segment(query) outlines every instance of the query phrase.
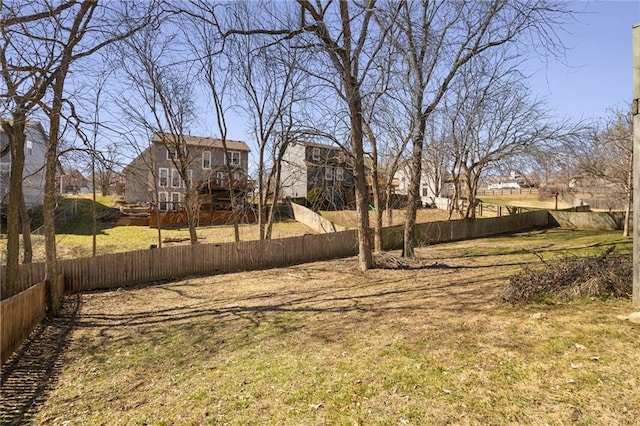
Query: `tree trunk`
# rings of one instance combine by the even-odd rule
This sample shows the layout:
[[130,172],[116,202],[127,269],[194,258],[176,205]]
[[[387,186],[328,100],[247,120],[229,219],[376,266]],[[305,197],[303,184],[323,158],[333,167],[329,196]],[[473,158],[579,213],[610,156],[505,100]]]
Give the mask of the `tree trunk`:
[[46,298],[48,314],[52,316],[57,316],[60,308],[60,297],[56,287],[58,271],[57,263],[55,219],[56,195],[56,190],[55,186],[58,162],[58,142],[63,99],[64,79],[68,70],[69,62],[65,61],[53,85],[53,99],[51,108],[49,112],[50,122],[50,127],[45,160],[45,176],[43,209],[46,261],[46,271],[45,275],[46,289]]
[[[20,290],[21,284],[21,278],[19,270],[19,264],[20,248],[19,244],[20,234],[20,209],[23,191],[23,175],[25,158],[24,151],[24,145],[25,137],[24,133],[25,123],[25,115],[21,112],[15,112],[13,115],[13,121],[10,127],[11,133],[10,148],[11,156],[9,190],[9,201],[7,213],[7,250],[6,285],[7,291],[11,294],[15,294]],[[9,126],[5,125],[5,129]]]
[[95,131],[94,133],[94,151],[92,154],[92,256],[96,257],[97,251],[97,213],[96,190],[95,165]]
[[372,151],[372,160],[371,181],[373,197],[373,202],[375,210],[374,237],[374,249],[376,253],[382,252],[381,230],[382,228],[382,211],[379,182],[378,155],[376,137],[368,123],[365,127],[367,131]]
[[[626,203],[625,214],[623,232],[623,237],[627,237],[630,235],[630,231],[631,211],[633,203],[633,153],[631,153],[630,158],[628,171],[627,178],[627,201]],[[634,214],[639,214],[639,212],[634,212]]]
[[55,287],[58,273],[57,265],[57,261],[55,225],[55,208],[56,204],[55,183],[57,164],[57,137],[59,126],[52,123],[49,139],[49,148],[46,155],[45,188],[43,212],[44,214],[44,226],[46,258],[46,276],[45,274],[47,307],[50,315],[57,316],[59,312],[60,302],[58,293]]
[[198,239],[197,235],[196,226],[197,206],[195,204],[194,195],[192,192],[191,185],[188,185],[185,191],[185,201],[184,206],[187,217],[188,226],[189,228],[190,242],[193,246],[198,243]]
[[[380,190],[377,183],[373,183],[373,193],[375,212],[374,237],[374,249],[376,253],[382,252],[382,241],[381,230],[383,226],[382,219],[383,213],[380,198]],[[373,175],[373,180],[377,179],[377,175]]]
[[477,184],[478,180],[477,175],[474,176],[473,172],[469,171],[466,176],[467,198],[467,209],[465,217],[475,219],[476,215],[475,209],[477,202],[476,198],[477,188]]
[[264,187],[264,173],[265,175],[264,166],[264,143],[262,143],[260,147],[260,156],[258,166],[258,214],[259,236],[259,240],[268,239],[266,236],[266,207],[268,204],[268,194],[271,181],[270,179],[267,180],[266,191]]
[[[159,201],[156,202],[157,222],[157,233],[158,243],[157,247],[162,249],[162,221],[160,203]],[[158,200],[158,192],[156,189],[156,200]]]
[[414,135],[413,140],[413,148],[411,166],[411,178],[408,187],[408,203],[406,213],[404,232],[404,257],[412,258],[415,257],[415,239],[414,234],[418,204],[420,201],[420,189],[422,170],[422,154],[424,142],[424,136],[426,125],[426,118],[420,117],[417,131]]
[[393,224],[393,219],[392,192],[392,185],[387,183],[386,192],[385,208],[386,214],[386,220],[387,226],[392,226]]
[[21,204],[20,209],[22,233],[23,247],[23,263],[28,264],[32,262],[33,251],[32,247],[30,219],[29,213],[24,199],[24,194],[20,194]]
[[275,219],[275,212],[278,199],[280,195],[281,164],[282,159],[280,157],[278,163],[274,167],[276,168],[275,172],[275,176],[273,180],[273,184],[274,188],[273,197],[270,210],[267,219],[265,234],[265,239],[272,239],[272,234],[273,226]]
[[[368,210],[368,191],[365,173],[364,151],[363,144],[362,101],[360,94],[360,89],[355,83],[351,75],[344,75],[345,85],[345,90],[348,95],[348,102],[350,117],[352,150],[354,155],[355,189],[359,256],[358,255],[360,269],[364,272],[373,266],[373,261],[370,240],[370,234]],[[349,68],[345,72],[348,74]]]

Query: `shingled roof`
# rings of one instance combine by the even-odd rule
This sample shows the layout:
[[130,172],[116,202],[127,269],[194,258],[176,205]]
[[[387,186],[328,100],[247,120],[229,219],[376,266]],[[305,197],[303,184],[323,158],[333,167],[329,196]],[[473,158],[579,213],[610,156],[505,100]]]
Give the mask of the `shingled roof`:
[[[184,136],[184,140],[187,145],[223,149],[222,139],[196,136]],[[250,150],[249,146],[243,141],[232,140],[226,139],[226,145],[228,150],[249,152]],[[171,135],[160,133],[155,133],[152,138],[152,142],[163,144],[163,135],[171,139]]]

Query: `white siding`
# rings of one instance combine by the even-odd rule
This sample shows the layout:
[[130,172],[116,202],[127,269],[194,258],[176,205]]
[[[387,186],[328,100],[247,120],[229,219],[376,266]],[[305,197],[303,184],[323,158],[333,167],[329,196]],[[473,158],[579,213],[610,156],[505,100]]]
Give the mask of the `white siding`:
[[[29,207],[43,204],[44,194],[44,186],[45,170],[44,170],[46,150],[46,141],[43,134],[35,127],[28,125],[25,128],[26,143],[25,144],[25,160],[23,188],[25,204]],[[27,145],[31,146],[30,150]]]
[[302,144],[291,144],[288,147],[283,158],[282,171],[282,180],[281,184],[283,197],[298,198],[306,198],[307,194],[307,168],[305,160],[305,146]]

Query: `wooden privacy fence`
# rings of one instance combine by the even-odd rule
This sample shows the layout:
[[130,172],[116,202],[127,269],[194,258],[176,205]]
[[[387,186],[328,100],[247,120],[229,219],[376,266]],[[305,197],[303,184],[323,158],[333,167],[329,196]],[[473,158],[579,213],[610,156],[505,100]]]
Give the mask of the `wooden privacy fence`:
[[[415,238],[417,245],[426,245],[466,239],[478,238],[549,225],[548,211],[543,210],[493,218],[471,219],[465,219],[450,221],[440,221],[417,224],[415,230]],[[396,226],[383,228],[381,234],[382,246],[383,250],[397,249],[403,247],[404,229],[402,224]]]
[[[267,240],[233,242],[229,243],[188,245],[133,251],[100,256],[60,260],[57,269],[65,278],[65,291],[75,292],[104,288],[116,288],[145,282],[191,275],[202,275],[269,268],[349,256],[357,254],[357,233],[355,229],[333,233]],[[548,211],[533,211],[520,214],[491,218],[431,222],[416,225],[416,240],[419,246],[463,239],[475,238],[548,225]],[[20,265],[22,290],[44,280],[45,270],[43,263]],[[382,246],[386,251],[403,247],[403,225],[382,228]],[[7,298],[12,294],[3,294],[3,298]],[[4,268],[0,268],[0,273],[4,273]]]
[[[357,254],[358,247],[356,230],[262,241],[243,241],[236,243],[190,245],[144,250],[92,257],[59,261],[59,271],[66,292],[74,292],[121,287],[146,282],[192,275],[201,275],[270,268],[329,259],[347,257]],[[22,281],[28,289],[1,302],[2,364],[45,316],[44,264],[21,265]],[[516,215],[494,218],[433,222],[416,225],[416,240],[419,245],[432,244],[486,236],[548,225],[547,211],[535,211]],[[387,250],[401,248],[403,244],[403,226],[386,227],[382,231],[383,248]]]
[[338,233],[319,235],[311,235],[282,239],[251,241],[242,241],[235,243],[184,245],[159,249],[143,250],[86,258],[61,261],[59,270],[65,277],[65,290],[75,292],[103,288],[113,288],[151,281],[191,275],[201,275],[270,268],[327,259],[352,256],[357,253],[357,239],[355,229]]
[[40,283],[20,293],[2,301],[0,305],[0,311],[1,319],[0,323],[1,343],[0,351],[1,355],[1,362],[3,365],[13,352],[29,335],[34,328],[41,322],[45,315],[45,309],[46,305],[45,296],[45,283]]

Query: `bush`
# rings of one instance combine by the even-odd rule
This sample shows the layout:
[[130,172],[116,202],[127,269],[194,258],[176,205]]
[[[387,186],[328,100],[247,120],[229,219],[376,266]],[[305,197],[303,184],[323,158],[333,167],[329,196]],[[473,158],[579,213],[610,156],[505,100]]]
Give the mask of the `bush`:
[[564,302],[582,297],[613,298],[630,298],[632,293],[632,280],[633,272],[631,255],[619,256],[612,255],[616,247],[612,246],[598,256],[584,257],[569,257],[551,262],[543,261],[545,268],[538,268],[526,267],[520,272],[512,276],[508,286],[501,297],[505,302],[514,303],[523,302],[527,303],[536,302]]

